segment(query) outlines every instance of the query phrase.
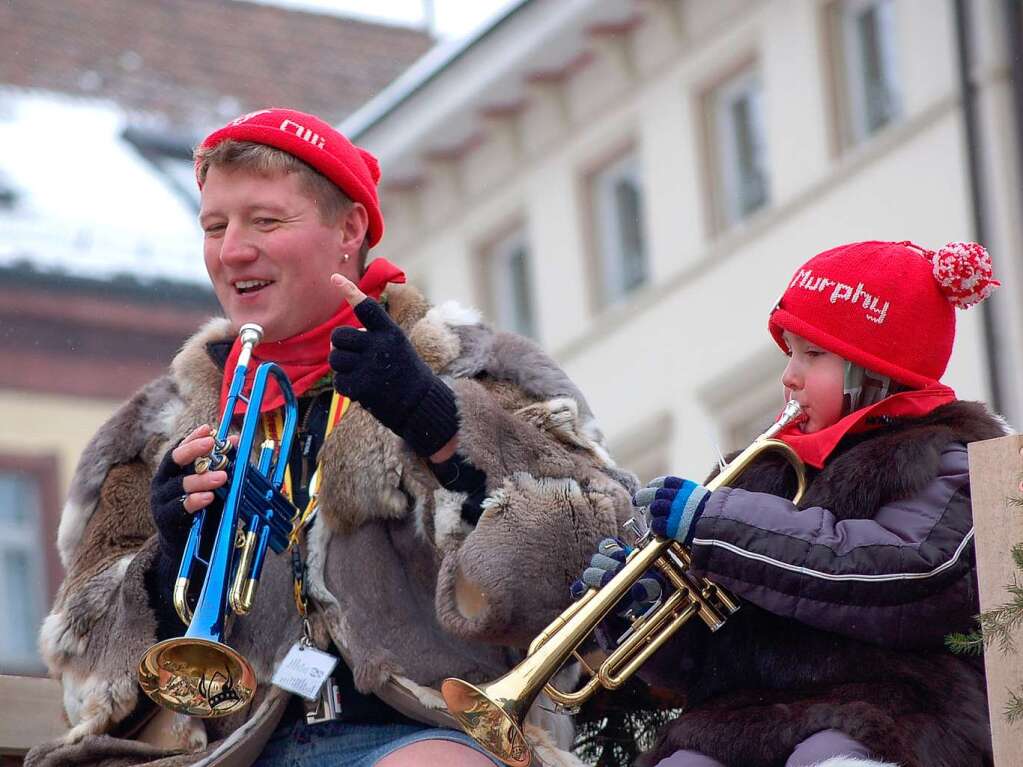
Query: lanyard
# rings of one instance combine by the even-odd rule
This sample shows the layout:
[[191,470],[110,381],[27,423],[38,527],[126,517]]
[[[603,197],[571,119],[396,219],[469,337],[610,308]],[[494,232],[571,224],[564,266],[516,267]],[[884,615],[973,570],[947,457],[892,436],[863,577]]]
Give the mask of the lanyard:
[[[315,516],[318,509],[319,476],[322,464],[318,456],[317,466],[309,482],[308,499],[305,509],[297,510],[292,520],[292,529],[289,539],[288,549],[292,555],[295,601],[300,615],[305,619],[307,615],[307,604],[304,573],[305,568],[301,556],[299,542],[302,532]],[[351,402],[349,398],[334,391],[332,395],[329,413],[323,439],[323,443],[349,409]],[[283,410],[279,408],[262,415],[262,423],[265,436],[279,444],[283,430]],[[286,464],[286,469],[282,492],[289,500],[293,498],[290,465]],[[289,456],[278,456],[278,460],[288,461]]]

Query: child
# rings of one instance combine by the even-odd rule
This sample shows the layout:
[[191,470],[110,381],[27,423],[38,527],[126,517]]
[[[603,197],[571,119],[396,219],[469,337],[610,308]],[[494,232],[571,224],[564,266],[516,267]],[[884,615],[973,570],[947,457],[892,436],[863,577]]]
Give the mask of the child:
[[[691,546],[694,575],[704,576],[742,598],[742,608],[715,634],[692,620],[640,671],[649,683],[677,690],[686,699],[685,713],[666,726],[640,764],[669,767],[761,767],[897,763],[903,767],[973,767],[992,763],[983,670],[979,660],[953,656],[942,647],[947,633],[969,629],[978,610],[966,443],[1004,435],[1004,423],[981,405],[957,400],[953,391],[939,382],[951,353],[955,325],[954,308],[965,308],[986,298],[996,286],[987,253],[977,244],[951,244],[935,253],[908,242],[865,242],[842,246],[817,255],[798,270],[769,318],[770,333],[790,359],[782,377],[785,398],[799,402],[807,419],[780,435],[806,463],[808,491],[794,506],[795,473],[779,457],[763,456],[732,487],[711,491],[686,479],[663,477],[635,495],[634,504],[649,508],[653,531]],[[625,555],[613,541],[604,541],[582,580],[597,587],[615,572]]]

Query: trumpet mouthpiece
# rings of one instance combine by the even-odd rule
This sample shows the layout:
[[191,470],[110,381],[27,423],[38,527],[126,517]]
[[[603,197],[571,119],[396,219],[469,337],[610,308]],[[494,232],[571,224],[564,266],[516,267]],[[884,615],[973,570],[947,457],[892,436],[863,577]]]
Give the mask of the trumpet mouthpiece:
[[239,339],[241,343],[241,352],[238,359],[237,365],[244,370],[248,365],[252,350],[261,340],[263,336],[263,327],[255,323],[246,323],[241,326],[239,330]]
[[256,323],[246,323],[241,326],[239,330],[239,337],[242,344],[250,343],[254,345],[259,344],[264,334],[263,327]]
[[800,405],[797,401],[790,399],[786,404],[779,421],[782,426],[786,426],[794,423],[798,423],[806,420],[807,416],[804,414]]
[[789,400],[778,419],[759,439],[770,439],[775,437],[778,433],[790,425],[800,423],[806,420],[808,416],[803,412],[799,403],[794,400]]

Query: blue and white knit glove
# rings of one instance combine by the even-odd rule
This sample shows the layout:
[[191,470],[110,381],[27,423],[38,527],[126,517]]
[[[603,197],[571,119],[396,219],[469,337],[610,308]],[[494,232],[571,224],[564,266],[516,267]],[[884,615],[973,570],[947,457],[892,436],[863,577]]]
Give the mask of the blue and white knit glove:
[[[597,551],[593,556],[581,579],[574,582],[571,587],[572,599],[579,599],[591,588],[600,588],[606,585],[623,567],[632,548],[615,538],[606,538],[599,543]],[[642,614],[646,609],[660,598],[663,590],[663,584],[659,575],[655,572],[651,571],[634,583],[629,593],[620,602],[615,611],[619,617],[625,617],[630,613],[635,616]]]
[[666,476],[652,480],[647,486],[635,494],[632,504],[639,508],[649,507],[651,528],[655,534],[663,538],[672,538],[687,545],[691,544],[695,531],[696,522],[702,514],[711,492],[700,484],[674,476]]

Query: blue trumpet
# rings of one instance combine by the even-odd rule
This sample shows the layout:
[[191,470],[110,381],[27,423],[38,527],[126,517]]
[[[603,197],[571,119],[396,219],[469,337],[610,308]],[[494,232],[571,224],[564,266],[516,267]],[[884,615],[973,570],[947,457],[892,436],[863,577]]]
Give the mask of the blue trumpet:
[[[242,394],[253,347],[263,338],[260,325],[244,324],[239,331],[241,350],[211,452],[195,461],[196,472],[227,470],[231,481],[215,491],[217,499],[212,506],[195,514],[173,590],[175,610],[188,628],[184,636],[166,640],[151,647],[140,662],[138,677],[143,691],[158,704],[183,714],[205,718],[225,716],[246,707],[257,687],[254,670],[243,656],[223,642],[228,609],[240,616],[250,612],[268,547],[277,554],[287,551],[298,510],[281,491],[298,420],[297,402],[290,382],[282,368],[269,361],[258,366],[249,396]],[[269,376],[274,377],[284,397],[284,424],[279,447],[270,439],[262,443],[255,466],[250,462]],[[247,404],[237,448],[232,448],[227,437],[238,400]],[[206,570],[194,611],[187,601],[193,572],[201,564]],[[220,506],[220,515],[212,531],[212,544],[202,536],[209,516]]]

